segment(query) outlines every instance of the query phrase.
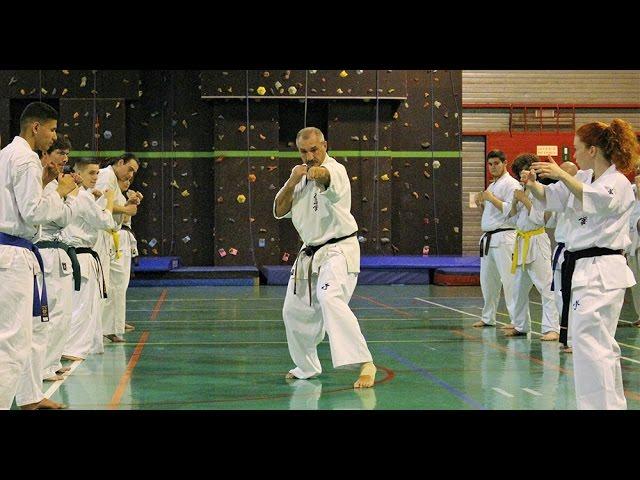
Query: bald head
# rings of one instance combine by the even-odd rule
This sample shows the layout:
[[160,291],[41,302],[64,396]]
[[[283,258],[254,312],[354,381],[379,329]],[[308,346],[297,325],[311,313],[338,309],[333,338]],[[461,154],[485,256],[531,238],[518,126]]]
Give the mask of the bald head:
[[574,176],[577,174],[578,170],[577,166],[572,162],[568,161],[564,161],[560,166],[561,169],[572,176]]

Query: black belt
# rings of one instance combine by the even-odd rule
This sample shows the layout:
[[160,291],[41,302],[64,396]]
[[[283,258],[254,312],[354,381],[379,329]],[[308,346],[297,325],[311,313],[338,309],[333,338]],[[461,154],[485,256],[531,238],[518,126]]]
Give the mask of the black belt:
[[552,276],[551,291],[555,291],[554,284],[555,277],[554,273],[556,269],[559,258],[559,257],[561,253],[565,247],[565,243],[563,242],[558,242],[557,245],[552,262]]
[[[514,231],[514,228],[502,228],[491,231],[486,231],[483,235],[484,240],[480,241],[480,257],[483,257],[484,255],[488,255],[490,246],[491,236],[496,233],[506,231]],[[483,253],[483,242],[485,247]]]
[[125,230],[129,232],[135,237],[135,235],[130,226],[126,225],[123,224],[121,227],[122,230]]
[[57,248],[61,249],[66,252],[70,259],[72,267],[74,283],[74,287],[75,291],[79,291],[81,284],[81,271],[79,263],[77,257],[77,253],[75,248],[66,244],[62,242],[54,241],[40,241],[35,244],[39,249],[53,248]]
[[[307,246],[301,249],[301,253],[304,253],[312,258],[309,263],[308,274],[308,282],[310,307],[312,303],[311,296],[312,289],[311,284],[313,258],[316,252],[321,248],[329,244],[334,244],[341,241],[354,236],[357,234],[357,231],[349,235],[338,238],[331,239],[324,243],[320,245],[314,246]],[[297,271],[297,267],[298,259],[296,259],[294,270],[294,294],[296,294]]]
[[[102,279],[101,298],[107,298],[106,286],[101,262],[98,253],[92,249],[87,247],[76,247],[76,254],[84,254],[86,253],[91,254],[98,264],[98,268]],[[100,286],[100,279],[99,282],[99,288]]]
[[573,252],[565,250],[563,263],[561,273],[561,279],[562,283],[561,287],[562,295],[562,310],[560,330],[560,342],[567,346],[569,308],[571,301],[572,277],[575,269],[576,261],[583,258],[594,257],[608,255],[623,255],[623,250],[613,250],[606,248],[594,247]]

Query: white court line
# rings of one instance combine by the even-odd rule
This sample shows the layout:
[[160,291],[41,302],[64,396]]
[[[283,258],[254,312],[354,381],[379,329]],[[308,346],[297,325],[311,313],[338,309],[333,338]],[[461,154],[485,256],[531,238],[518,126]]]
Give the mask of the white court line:
[[532,389],[526,388],[522,388],[522,390],[526,391],[526,392],[536,396],[543,396],[542,394]]
[[50,398],[59,388],[66,379],[84,360],[77,360],[72,363],[69,371],[63,373],[62,376],[64,377],[63,380],[59,380],[54,382],[44,394],[45,398]]
[[622,357],[620,358],[631,362],[640,364],[640,361],[630,358],[624,356],[620,356]]
[[[621,319],[619,319],[619,322],[631,324],[635,323],[634,322]],[[530,300],[530,304],[531,303],[542,306],[542,304],[541,303]]]
[[[481,316],[474,314],[466,312],[433,302],[423,299],[416,297],[413,298],[416,300],[423,301],[423,302],[439,306],[443,308],[455,311],[460,313],[478,318],[481,318]],[[618,341],[618,344],[636,350],[640,350],[640,347],[635,346],[626,344]],[[533,331],[529,333],[541,336],[543,334]],[[628,361],[636,362],[635,360],[629,359],[626,357],[620,357]],[[497,315],[502,315],[508,317],[508,315],[497,311]],[[507,325],[506,323],[502,322],[496,320],[496,323],[503,325]],[[541,325],[541,322],[536,322],[532,320],[532,322]],[[474,308],[482,310],[482,307],[472,307]]]
[[[479,318],[482,318],[478,316],[478,315],[466,312],[447,306],[426,300],[418,297],[414,297],[414,300],[416,300],[420,301],[440,307],[454,311],[463,314]],[[501,323],[503,322],[499,322],[497,323]]]
[[[174,323],[178,324],[183,323],[215,323],[238,322],[262,322],[283,323],[283,319],[222,319],[216,318],[214,319],[184,320],[130,320],[137,324],[146,323],[144,324]],[[391,317],[377,318],[358,318],[358,322],[362,322],[397,321],[405,321],[409,320],[414,321],[429,321],[436,320],[440,321],[449,320],[457,320],[457,317],[437,317],[433,318],[423,317]]]
[[501,389],[496,387],[492,387],[493,390],[499,393],[504,396],[512,398],[515,396]]
[[[631,345],[618,341],[617,342],[618,344],[632,349],[639,350],[640,350],[640,347],[635,346]],[[498,316],[499,315],[506,316],[508,317],[510,315],[500,312],[496,312]],[[538,321],[531,320],[531,322],[538,325],[542,325],[541,322],[536,322]],[[534,332],[530,332],[538,335],[542,335],[540,333]],[[473,307],[481,310],[483,309],[480,307]],[[620,357],[623,358],[627,358],[625,357]]]

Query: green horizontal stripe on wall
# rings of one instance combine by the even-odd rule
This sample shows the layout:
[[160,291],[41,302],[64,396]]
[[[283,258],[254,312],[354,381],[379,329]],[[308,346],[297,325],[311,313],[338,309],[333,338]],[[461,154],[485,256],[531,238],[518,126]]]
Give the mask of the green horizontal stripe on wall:
[[[172,158],[202,158],[233,157],[244,158],[249,157],[253,158],[260,157],[299,158],[299,152],[286,151],[236,150],[232,151],[220,150],[219,151],[203,152],[187,152],[183,151],[167,152],[153,152],[149,151],[139,152],[132,152],[139,158],[149,158],[153,159]],[[328,152],[332,157],[375,157],[414,158],[457,158],[461,157],[461,152],[455,151],[374,151],[370,150],[352,151],[333,150]],[[122,151],[100,151],[96,153],[95,151],[72,151],[72,157],[94,157],[105,158],[116,157],[122,154]]]

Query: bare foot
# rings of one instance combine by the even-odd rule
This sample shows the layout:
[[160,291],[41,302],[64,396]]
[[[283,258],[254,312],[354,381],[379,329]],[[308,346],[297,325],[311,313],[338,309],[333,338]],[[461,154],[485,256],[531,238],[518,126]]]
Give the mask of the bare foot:
[[572,347],[564,347],[562,350],[563,353],[570,354],[573,352]]
[[68,408],[67,405],[55,402],[47,398],[44,398],[39,402],[23,405],[19,409],[26,410],[51,409],[64,409]]
[[84,360],[84,359],[79,357],[68,355],[62,355],[62,359],[73,361],[77,361]]
[[514,329],[509,329],[505,330],[504,336],[507,337],[527,337],[527,332],[521,332],[513,328]]
[[375,375],[377,370],[375,366],[372,362],[368,362],[363,364],[361,368],[360,373],[358,380],[354,384],[354,388],[369,388],[374,386],[375,380]]
[[133,331],[135,330],[135,326],[125,323],[125,331]]
[[62,367],[56,371],[56,374],[60,374],[59,375],[67,372],[71,370],[71,367]]
[[502,330],[514,330],[515,328],[516,327],[512,324],[506,324],[508,325],[503,325],[499,327]]
[[550,331],[541,336],[540,340],[543,341],[556,341],[559,339],[559,335],[557,332],[551,331]]
[[286,376],[285,374],[285,379],[298,379],[298,377],[297,377],[290,372],[287,372]]
[[45,398],[39,402],[36,409],[64,409],[68,408],[68,406],[64,404],[53,401],[47,398]]
[[481,320],[478,321],[472,324],[472,327],[478,328],[481,327],[493,327],[494,325],[487,324],[485,323]]
[[640,319],[636,321],[632,324],[632,326],[640,328]]
[[53,375],[53,376],[46,378],[42,379],[45,381],[52,381],[50,382],[64,380],[64,377],[60,375]]
[[108,335],[103,335],[104,337],[108,339],[113,343],[123,343],[126,341],[122,338],[115,334],[110,334]]

